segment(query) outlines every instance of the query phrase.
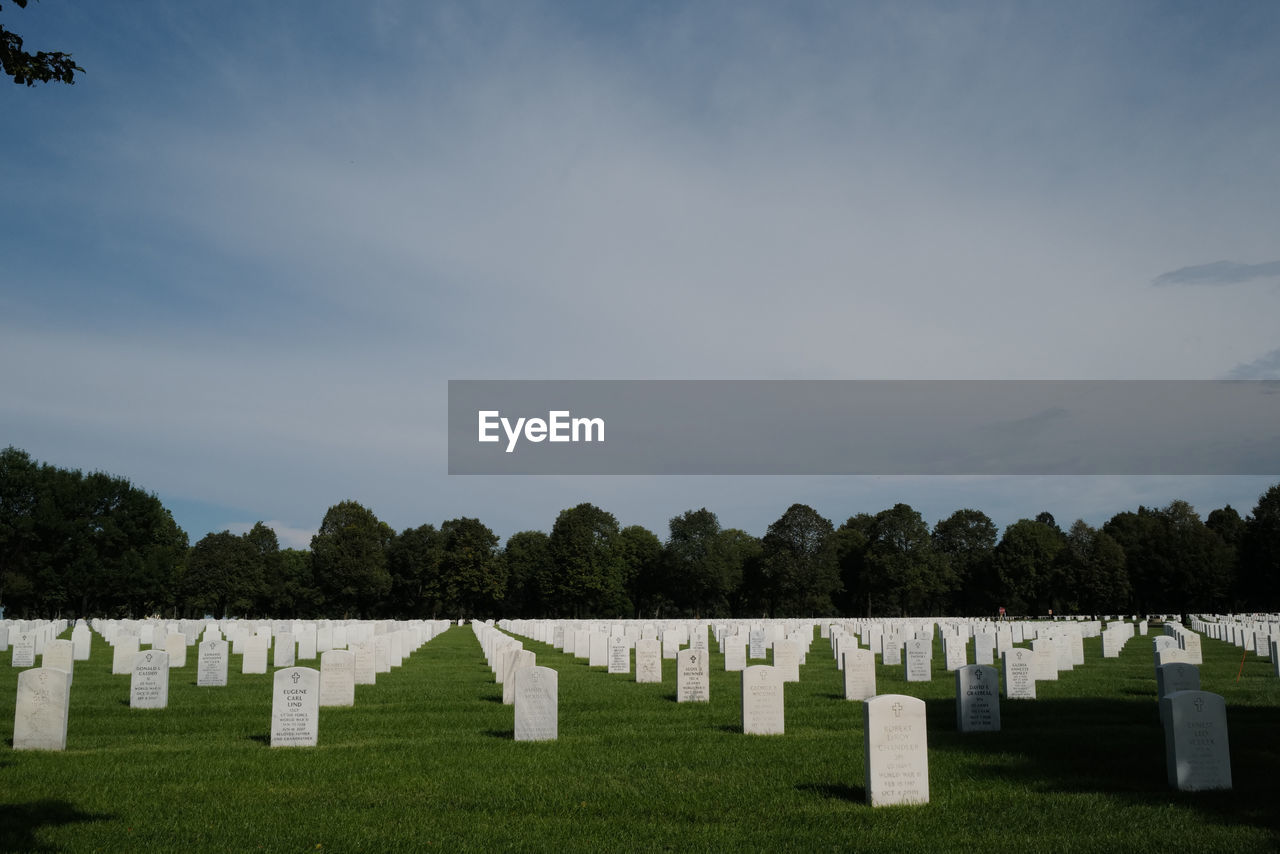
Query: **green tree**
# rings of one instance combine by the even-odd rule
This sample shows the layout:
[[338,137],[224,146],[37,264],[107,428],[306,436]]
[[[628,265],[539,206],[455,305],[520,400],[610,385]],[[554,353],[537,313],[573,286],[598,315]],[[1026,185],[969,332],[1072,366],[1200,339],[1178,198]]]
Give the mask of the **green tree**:
[[441,610],[444,596],[441,569],[444,553],[444,536],[432,524],[424,524],[414,528],[405,529],[394,540],[388,552],[388,566],[392,581],[389,599],[399,617],[436,618]]
[[498,608],[506,593],[507,575],[505,563],[497,549],[499,537],[477,519],[465,517],[444,522],[441,527],[442,545],[441,572],[445,605],[453,616],[470,618],[496,616]]
[[624,591],[634,607],[634,616],[650,615],[655,617],[664,612],[668,602],[663,592],[664,565],[662,544],[655,533],[640,525],[631,525],[622,529],[619,534],[619,553],[623,567],[623,583]]
[[1002,538],[995,548],[992,559],[1002,604],[1010,614],[1041,615],[1053,608],[1052,593],[1055,588],[1056,558],[1065,545],[1064,537],[1057,528],[1043,521],[1021,519],[1007,527]]
[[953,585],[951,570],[946,560],[935,551],[929,528],[920,513],[905,503],[898,503],[894,507],[877,513],[870,527],[865,559],[872,608],[877,615],[917,616],[940,613],[948,600]]
[[669,521],[670,536],[664,546],[667,582],[674,598],[685,613],[695,617],[716,617],[729,615],[731,611],[730,598],[742,584],[742,565],[726,547],[728,543],[721,536],[721,529],[716,515],[705,508],[687,511]]
[[1181,613],[1221,610],[1227,604],[1234,581],[1231,550],[1221,537],[1205,526],[1191,506],[1186,501],[1176,500],[1160,510],[1140,506],[1136,513],[1118,513],[1102,527],[1124,550],[1135,610],[1147,613]]
[[551,583],[551,563],[548,535],[542,531],[528,530],[515,533],[509,537],[504,548],[504,557],[508,575],[507,589],[503,614],[528,618],[539,618],[548,616],[547,590]]
[[319,616],[321,612],[322,596],[315,584],[311,564],[311,556],[309,550],[281,549],[278,554],[278,572],[267,579],[267,613],[276,618],[306,618]]
[[807,505],[793,504],[778,520],[771,524],[762,540],[761,564],[770,616],[817,616],[834,613],[833,597],[841,588],[833,524]]
[[347,500],[329,508],[316,535],[311,540],[312,567],[317,585],[323,595],[325,609],[330,616],[361,617],[374,614],[392,588],[392,581],[387,564],[387,555],[395,534],[389,525],[377,519],[373,512],[354,501]]
[[255,616],[255,608],[264,591],[264,581],[261,558],[248,538],[225,531],[207,534],[192,547],[187,558],[184,579],[184,600],[187,612],[194,616],[209,615],[218,618],[241,616]]
[[1254,611],[1280,611],[1280,484],[1276,484],[1262,495],[1246,521],[1240,548],[1241,590],[1244,602]]
[[1066,534],[1065,548],[1059,553],[1060,587],[1056,599],[1067,612],[1088,614],[1113,613],[1129,610],[1130,590],[1124,550],[1108,533],[1091,526],[1082,520],[1076,520]]
[[958,510],[934,526],[932,537],[934,549],[948,564],[955,588],[950,611],[960,615],[977,616],[994,614],[998,605],[995,601],[995,583],[991,562],[998,536],[998,528],[984,512],[967,508]]
[[[41,51],[33,54],[24,50],[24,41],[20,36],[0,25],[0,64],[5,74],[11,77],[16,84],[31,86],[38,82],[57,81],[73,85],[75,73],[85,70],[75,63],[69,53]],[[25,9],[29,0],[10,0],[19,7]]]
[[620,532],[616,517],[588,502],[560,512],[549,536],[549,550],[556,575],[553,589],[554,603],[559,615],[577,618],[594,617],[613,617],[629,615],[635,611],[625,591],[625,567],[619,545]]

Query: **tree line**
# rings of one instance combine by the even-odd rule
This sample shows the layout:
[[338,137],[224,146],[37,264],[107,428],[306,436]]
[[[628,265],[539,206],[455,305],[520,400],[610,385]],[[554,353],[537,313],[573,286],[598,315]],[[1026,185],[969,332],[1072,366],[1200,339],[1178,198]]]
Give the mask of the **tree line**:
[[157,498],[113,475],[70,471],[37,462],[11,446],[0,453],[0,602],[11,616],[117,615],[453,618],[459,617],[696,618],[768,616],[916,616],[1075,613],[1177,613],[1280,610],[1280,483],[1270,488],[1246,517],[1228,505],[1201,518],[1186,501],[1118,513],[1098,528],[1078,519],[1064,530],[1048,512],[1016,521],[1001,533],[986,513],[966,507],[931,526],[908,504],[850,517],[838,527],[805,504],[794,504],[760,536],[721,526],[715,513],[703,507],[671,518],[664,539],[640,525],[622,527],[614,515],[587,502],[561,511],[549,531],[515,532],[505,543],[479,519],[461,518],[396,531],[355,500],[330,506],[308,550],[280,548],[275,532],[260,521],[247,534],[210,533],[192,545]]

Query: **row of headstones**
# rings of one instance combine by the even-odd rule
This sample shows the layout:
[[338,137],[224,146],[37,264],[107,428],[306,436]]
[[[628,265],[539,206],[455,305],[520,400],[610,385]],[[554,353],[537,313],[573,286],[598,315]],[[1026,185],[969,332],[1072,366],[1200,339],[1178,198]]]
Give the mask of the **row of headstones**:
[[1170,785],[1182,791],[1232,789],[1232,782],[1225,700],[1221,695],[1201,690],[1199,665],[1188,660],[1184,647],[1172,646],[1167,643],[1176,636],[1186,642],[1186,635],[1195,636],[1194,648],[1198,657],[1200,648],[1198,635],[1179,626],[1172,633],[1153,640],[1159,714],[1165,737],[1167,777]]
[[[873,806],[928,803],[929,797],[925,701],[899,694],[868,697],[864,702],[865,730],[865,773],[867,800]],[[505,683],[514,682],[515,740],[556,739],[558,732],[556,721],[556,671],[531,664],[533,653],[522,649],[520,642],[491,625],[475,624],[475,631],[495,676],[504,673]],[[757,664],[741,668],[741,722],[744,735],[785,734],[784,670],[774,665]],[[999,711],[994,668],[974,665],[957,672],[957,718],[964,731],[999,729]],[[676,653],[677,702],[710,702],[706,648],[690,647]],[[661,645],[655,637],[635,640],[638,683],[643,672],[661,671]],[[623,636],[614,636],[612,649],[628,652]],[[867,659],[874,663],[872,652],[864,649]]]
[[[47,644],[58,637],[65,629],[68,623],[64,620],[42,621],[0,621],[0,651],[9,651],[11,655],[11,664],[15,667],[33,667],[37,656],[43,655]],[[87,651],[83,656],[87,658]]]
[[[321,670],[288,666],[274,673],[272,745],[315,744],[315,717],[320,706],[354,706],[355,684],[375,684],[374,653],[376,642],[358,643],[355,650],[331,649],[320,654]],[[18,676],[13,749],[65,750],[74,666],[72,659],[59,657],[63,650],[70,651],[71,641],[55,639],[47,644],[42,667],[25,670]],[[135,650],[130,669],[130,707],[146,709],[167,709],[171,663],[166,650]],[[201,642],[197,687],[226,686],[227,680],[228,642],[216,636]],[[288,684],[281,683],[284,674],[300,674]],[[316,674],[315,681],[298,684],[298,680],[309,679],[308,673]],[[206,630],[206,636],[217,633],[216,629]],[[118,653],[113,656],[113,671]]]
[[1195,615],[1191,617],[1192,628],[1213,639],[1231,643],[1238,648],[1253,652],[1258,658],[1270,658],[1274,675],[1280,677],[1280,616],[1272,614],[1251,615]]
[[[1083,634],[1071,623],[1057,630],[1052,625],[1025,629],[1020,633],[1023,638],[1030,638],[1034,678],[1043,681],[1056,681],[1059,673],[1084,664]],[[863,625],[862,629],[870,647],[867,651],[874,655],[878,643],[883,651],[880,658],[885,666],[898,666],[905,656],[905,680],[911,682],[932,680],[933,643],[931,634],[920,633],[914,638],[904,640],[902,651],[898,646],[899,637],[889,640],[873,626]],[[974,664],[992,666],[996,657],[1003,659],[1010,652],[1021,648],[1013,646],[1016,637],[1012,632],[1000,631],[993,633],[979,631],[974,634]],[[851,630],[859,627],[845,623],[830,626],[829,636],[838,667],[843,668],[844,652],[861,648],[861,637]],[[942,640],[947,670],[954,672],[968,663],[967,641],[963,635],[943,633]],[[1103,631],[1104,657],[1116,657],[1134,631],[1134,623],[1111,624]],[[1138,626],[1145,633],[1146,626]]]
[[558,739],[558,672],[551,668],[537,665],[535,652],[525,650],[519,641],[492,625],[491,621],[472,623],[473,632],[494,675],[495,681],[503,686],[503,704],[513,705],[514,717],[513,731],[515,741],[546,741]]

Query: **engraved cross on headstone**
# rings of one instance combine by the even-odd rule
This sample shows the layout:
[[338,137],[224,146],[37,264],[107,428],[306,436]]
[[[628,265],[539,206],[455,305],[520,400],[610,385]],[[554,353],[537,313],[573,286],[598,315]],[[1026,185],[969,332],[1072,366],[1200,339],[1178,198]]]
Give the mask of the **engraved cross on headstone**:
[[903,707],[901,703],[896,702],[891,708],[894,713],[895,717],[900,717]]
[[1204,705],[1204,699],[1197,697],[1194,701],[1197,713],[1202,713]]

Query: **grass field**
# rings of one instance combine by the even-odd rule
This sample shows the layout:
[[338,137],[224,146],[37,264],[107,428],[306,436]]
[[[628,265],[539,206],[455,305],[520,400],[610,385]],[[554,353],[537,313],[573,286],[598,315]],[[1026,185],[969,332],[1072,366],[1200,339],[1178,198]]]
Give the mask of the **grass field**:
[[[928,705],[931,802],[927,806],[871,808],[864,804],[861,703],[842,700],[842,682],[825,640],[815,640],[799,683],[786,685],[786,735],[745,737],[740,728],[739,674],[723,672],[723,657],[712,652],[711,703],[676,704],[673,662],[664,662],[663,684],[638,684],[523,638],[540,663],[559,671],[559,741],[514,742],[512,708],[504,705],[470,627],[455,627],[430,642],[374,686],[357,686],[355,708],[322,708],[318,748],[269,748],[271,675],[240,675],[237,655],[226,688],[196,688],[194,662],[172,674],[167,710],[129,709],[129,677],[110,675],[110,648],[95,635],[91,659],[76,665],[66,752],[0,751],[0,851],[607,851],[662,850],[1135,852],[1276,850],[1280,844],[1280,686],[1267,661],[1248,656],[1239,682],[1240,650],[1205,638],[1202,687],[1226,697],[1235,790],[1181,794],[1168,788],[1149,637],[1130,640],[1119,659],[1103,660],[1099,638],[1085,640],[1087,665],[1037,685],[1037,701],[1002,702],[1003,732],[961,735],[954,728],[953,676],[943,670],[940,644],[931,683],[905,683],[901,667],[878,669],[878,690],[922,697]],[[18,669],[0,666],[0,720],[11,737]]]

